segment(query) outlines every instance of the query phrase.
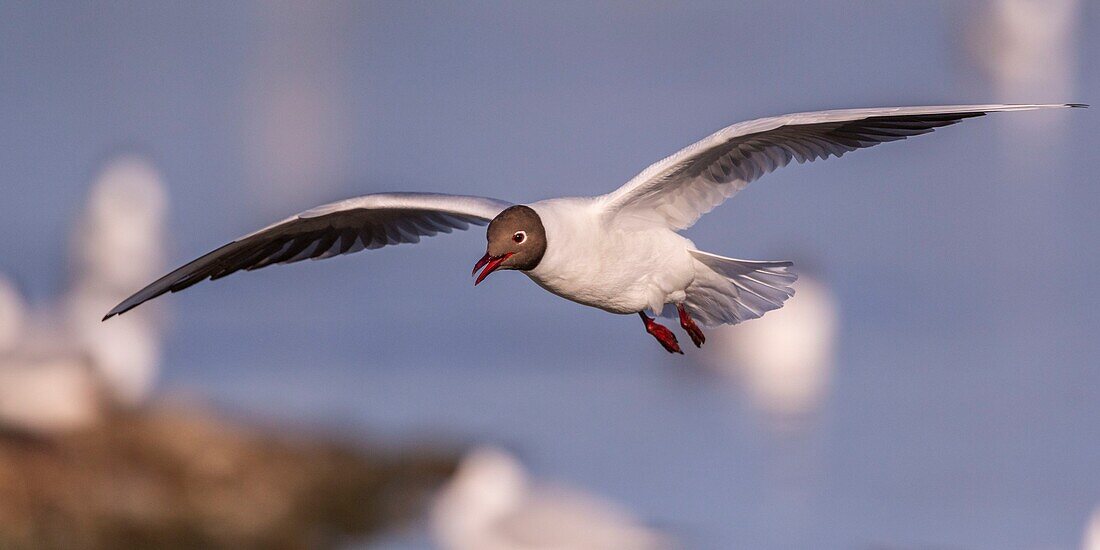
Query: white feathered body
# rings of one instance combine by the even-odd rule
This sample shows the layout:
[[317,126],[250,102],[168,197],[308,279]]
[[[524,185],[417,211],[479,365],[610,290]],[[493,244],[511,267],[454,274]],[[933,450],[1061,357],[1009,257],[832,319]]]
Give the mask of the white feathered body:
[[652,224],[636,224],[622,218],[608,218],[599,197],[569,197],[537,202],[529,205],[540,217],[547,233],[547,248],[541,261],[535,269],[525,272],[533,281],[550,292],[575,302],[618,314],[635,313],[646,309],[660,313],[665,303],[679,303],[685,300],[685,292],[695,279],[697,263],[689,252],[695,246],[690,240],[668,228]]

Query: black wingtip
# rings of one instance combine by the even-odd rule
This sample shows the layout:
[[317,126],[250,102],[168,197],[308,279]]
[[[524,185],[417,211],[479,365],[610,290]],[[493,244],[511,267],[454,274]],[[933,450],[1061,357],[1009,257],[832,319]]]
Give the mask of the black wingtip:
[[1080,103],[1069,103],[1065,104],[1066,107],[1075,108],[1088,108],[1089,106],[1088,104]]

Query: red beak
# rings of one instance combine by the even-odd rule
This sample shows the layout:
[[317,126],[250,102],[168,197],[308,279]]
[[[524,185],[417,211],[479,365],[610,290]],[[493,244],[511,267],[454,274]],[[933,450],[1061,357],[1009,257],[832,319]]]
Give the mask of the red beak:
[[499,268],[502,263],[515,253],[507,253],[498,257],[493,257],[487,252],[475,265],[471,274],[472,276],[484,267],[484,269],[477,277],[474,284],[475,286],[481,282],[491,273]]

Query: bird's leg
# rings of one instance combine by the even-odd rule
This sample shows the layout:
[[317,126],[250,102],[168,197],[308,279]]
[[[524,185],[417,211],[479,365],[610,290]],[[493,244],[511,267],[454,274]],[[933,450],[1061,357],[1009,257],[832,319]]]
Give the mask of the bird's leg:
[[703,333],[696,323],[689,315],[682,304],[677,304],[677,308],[681,326],[688,334],[691,338],[693,343],[698,347],[702,346],[706,339]]
[[670,353],[683,353],[673,333],[667,328],[646,315],[644,311],[638,313],[643,320],[647,332],[656,338],[659,343]]

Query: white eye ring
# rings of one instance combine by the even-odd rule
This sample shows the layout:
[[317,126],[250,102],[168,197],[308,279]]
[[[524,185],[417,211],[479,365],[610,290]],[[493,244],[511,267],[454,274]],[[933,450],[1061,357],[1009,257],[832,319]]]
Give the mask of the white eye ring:
[[521,244],[526,241],[527,235],[525,231],[518,231],[512,235],[512,240],[518,244]]

